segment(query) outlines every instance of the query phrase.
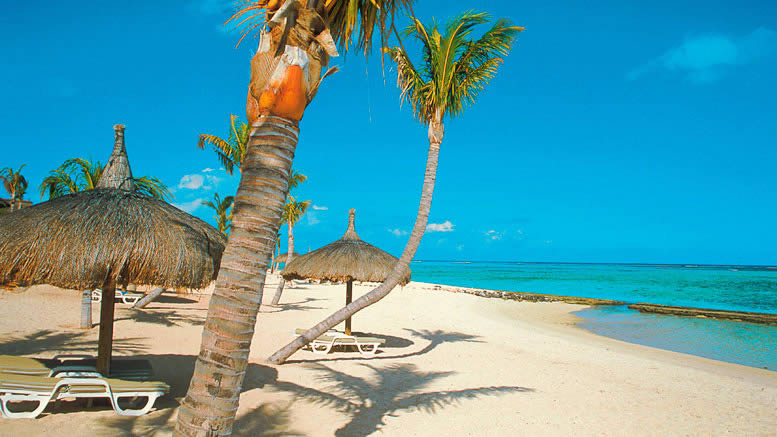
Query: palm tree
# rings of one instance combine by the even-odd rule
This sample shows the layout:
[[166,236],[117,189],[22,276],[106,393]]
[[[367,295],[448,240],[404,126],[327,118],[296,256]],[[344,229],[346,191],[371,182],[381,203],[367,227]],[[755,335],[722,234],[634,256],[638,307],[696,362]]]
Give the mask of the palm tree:
[[365,1],[337,0],[251,0],[240,0],[239,9],[233,18],[247,24],[244,36],[256,30],[261,30],[259,47],[251,62],[251,76],[248,89],[247,120],[251,127],[235,202],[231,233],[222,261],[203,331],[201,348],[189,388],[178,412],[176,434],[185,436],[230,435],[234,420],[263,292],[267,266],[271,257],[286,198],[293,160],[299,133],[299,122],[307,106],[314,98],[323,78],[334,70],[322,74],[332,56],[351,47],[369,52],[375,35],[383,48],[392,29],[394,14],[402,8],[408,9],[414,0],[375,0]]
[[288,357],[309,342],[366,307],[384,298],[400,281],[404,268],[408,267],[419,245],[426,228],[432,199],[440,147],[444,131],[443,120],[446,115],[453,117],[461,115],[465,107],[474,103],[479,93],[496,73],[498,67],[503,61],[502,56],[506,56],[515,37],[524,28],[511,26],[508,20],[500,19],[478,40],[469,40],[474,27],[490,20],[487,14],[467,12],[448,22],[442,35],[435,22],[428,28],[416,19],[404,32],[405,37],[412,36],[419,40],[422,46],[422,62],[419,69],[415,68],[405,50],[398,47],[386,50],[398,68],[398,86],[401,91],[401,100],[410,104],[417,119],[428,127],[429,151],[419,210],[414,227],[400,260],[384,282],[373,290],[339,310],[272,355],[267,361],[276,364],[283,363]]
[[[46,194],[51,199],[65,195],[96,188],[105,167],[100,161],[93,161],[81,158],[72,158],[65,161],[56,169],[50,172],[40,185],[38,190],[42,199]],[[152,176],[145,176],[138,178],[134,178],[137,192],[152,197],[167,201],[174,198],[166,185],[157,178]]]
[[234,196],[227,196],[221,199],[219,194],[215,192],[213,201],[203,201],[202,204],[211,208],[215,211],[214,217],[217,221],[217,228],[223,233],[228,235],[231,221],[231,211],[234,201]]
[[197,147],[204,149],[206,144],[212,145],[213,149],[216,153],[220,162],[228,174],[232,176],[235,166],[240,171],[245,157],[249,138],[250,129],[249,125],[241,121],[236,115],[230,115],[230,123],[229,138],[225,140],[217,136],[205,134],[200,135]]
[[21,209],[21,201],[28,186],[28,183],[25,177],[21,174],[21,170],[27,165],[23,163],[16,172],[10,166],[0,170],[0,179],[3,183],[5,189],[11,197],[11,203],[10,210],[14,211],[17,203],[17,201]]
[[[289,196],[284,208],[282,215],[282,223],[288,224],[288,241],[287,248],[288,250],[285,265],[291,262],[293,257],[294,247],[293,227],[301,218],[304,215],[311,203],[311,200],[301,201],[296,201],[293,196]],[[285,284],[285,280],[281,276],[274,298],[273,296],[272,305],[278,305]]]

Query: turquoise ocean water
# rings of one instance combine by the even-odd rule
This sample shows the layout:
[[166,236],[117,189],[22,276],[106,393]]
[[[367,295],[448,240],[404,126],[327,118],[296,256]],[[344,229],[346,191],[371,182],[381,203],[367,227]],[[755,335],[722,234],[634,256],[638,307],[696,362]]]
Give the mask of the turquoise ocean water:
[[[777,314],[777,266],[736,266],[536,263],[496,262],[450,262],[422,261],[411,264],[413,280],[465,287],[610,299],[634,303],[640,302],[691,307],[771,313]],[[748,323],[645,314],[619,306],[587,309],[576,313],[585,320],[580,326],[595,333],[625,341],[777,371],[777,327]]]

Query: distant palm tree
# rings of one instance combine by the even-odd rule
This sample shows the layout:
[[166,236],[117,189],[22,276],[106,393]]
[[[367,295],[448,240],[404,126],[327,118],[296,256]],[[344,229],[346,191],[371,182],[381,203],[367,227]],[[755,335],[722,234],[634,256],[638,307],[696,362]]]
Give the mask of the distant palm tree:
[[[42,199],[46,194],[51,199],[65,195],[96,188],[105,166],[99,161],[93,161],[81,158],[73,158],[67,160],[58,168],[50,172],[40,185],[39,190]],[[166,185],[157,178],[152,176],[146,176],[134,179],[137,193],[167,201],[171,200],[173,196]]]
[[5,189],[11,197],[11,205],[10,210],[14,212],[18,201],[19,208],[21,208],[21,202],[28,186],[28,183],[24,176],[21,174],[21,170],[27,165],[23,163],[16,172],[10,166],[0,170],[0,179],[3,183]]
[[214,217],[217,221],[217,228],[223,233],[228,235],[231,221],[231,211],[234,201],[234,196],[227,196],[221,199],[219,194],[215,192],[213,201],[203,201],[202,204],[211,208],[215,211]]
[[420,205],[415,224],[401,258],[388,277],[381,285],[333,314],[269,357],[269,362],[276,364],[282,363],[292,354],[309,342],[366,307],[375,303],[386,296],[399,282],[405,269],[412,260],[426,228],[432,199],[440,147],[444,134],[443,119],[446,115],[453,117],[461,115],[467,105],[471,105],[493,76],[507,54],[514,39],[523,28],[510,26],[508,19],[500,19],[478,40],[469,40],[474,27],[489,21],[489,16],[484,13],[467,12],[448,22],[442,35],[435,22],[428,29],[417,18],[404,32],[404,37],[411,36],[419,40],[422,47],[422,60],[419,70],[415,68],[404,48],[398,47],[385,50],[398,67],[398,85],[401,91],[401,100],[410,104],[417,119],[428,127],[429,151]]
[[[288,224],[288,240],[287,247],[288,251],[285,265],[292,261],[293,257],[294,247],[293,226],[300,220],[307,210],[311,203],[311,200],[301,201],[296,201],[294,197],[289,195],[287,202],[284,206],[281,221],[282,219],[282,224]],[[275,296],[273,298],[272,303],[274,306],[278,304],[286,281],[281,277]]]
[[197,146],[203,150],[206,144],[211,144],[218,157],[219,160],[228,174],[232,175],[235,167],[240,173],[246,153],[250,130],[250,126],[234,115],[230,115],[230,127],[228,140],[225,140],[215,135],[201,134]]

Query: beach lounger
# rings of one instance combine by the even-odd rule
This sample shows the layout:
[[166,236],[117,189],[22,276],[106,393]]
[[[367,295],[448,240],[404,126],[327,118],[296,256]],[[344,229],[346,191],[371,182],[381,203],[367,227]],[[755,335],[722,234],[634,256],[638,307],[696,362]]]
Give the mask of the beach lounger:
[[[361,355],[369,356],[374,355],[378,350],[381,345],[385,343],[385,340],[380,338],[352,336],[336,331],[329,331],[312,341],[308,345],[312,351],[317,354],[328,354],[334,346],[355,346]],[[294,334],[301,335],[307,330],[303,329],[296,329]]]
[[[77,376],[94,376],[103,377],[96,371],[96,359],[90,355],[59,355],[51,359],[47,359],[0,355],[0,372],[10,373],[34,376],[60,377]],[[109,377],[127,380],[149,380],[152,375],[152,368],[150,363],[147,359],[115,358],[111,362],[111,373]]]
[[[72,377],[60,378],[24,375],[4,372],[0,372],[0,412],[4,418],[34,418],[40,415],[51,401],[68,398],[108,398],[114,411],[119,415],[132,416],[138,416],[146,414],[153,406],[157,398],[163,395],[169,391],[169,385],[159,382],[142,382],[92,377]],[[120,399],[137,397],[148,398],[143,407],[134,409],[120,406]],[[9,407],[12,402],[36,402],[39,404],[31,411],[12,411]]]
[[[121,300],[124,304],[133,305],[139,300],[146,295],[143,293],[136,293],[128,292],[120,290],[115,290],[115,297],[117,300]],[[92,301],[97,302],[101,302],[102,298],[102,292],[100,289],[92,290]]]

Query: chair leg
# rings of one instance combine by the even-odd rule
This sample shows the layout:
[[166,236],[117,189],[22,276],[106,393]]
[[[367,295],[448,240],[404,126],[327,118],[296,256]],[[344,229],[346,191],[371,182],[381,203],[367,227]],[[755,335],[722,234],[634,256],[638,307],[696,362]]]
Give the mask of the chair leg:
[[[43,412],[49,403],[53,395],[22,395],[4,394],[0,396],[0,411],[3,417],[12,419],[19,418],[36,418]],[[8,401],[31,401],[38,402],[38,406],[33,411],[19,412],[12,412],[8,407]]]
[[[112,407],[117,414],[125,416],[139,416],[147,414],[153,406],[156,400],[161,395],[158,393],[150,393],[146,394],[135,393],[127,395],[115,395],[110,397]],[[147,397],[147,402],[141,409],[124,409],[119,406],[119,399],[123,397],[139,397],[137,396]]]

